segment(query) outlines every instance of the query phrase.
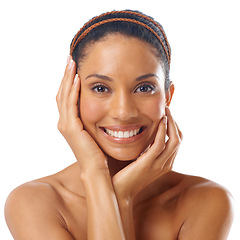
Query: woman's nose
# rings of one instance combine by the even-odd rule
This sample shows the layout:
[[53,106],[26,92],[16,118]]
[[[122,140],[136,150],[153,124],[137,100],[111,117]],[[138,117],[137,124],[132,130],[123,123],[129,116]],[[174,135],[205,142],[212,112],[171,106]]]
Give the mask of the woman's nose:
[[113,97],[112,96],[111,109],[110,109],[112,117],[120,121],[126,121],[132,118],[133,118],[137,117],[138,113],[138,109],[136,104],[131,93],[130,93],[123,91],[119,91],[118,93],[117,91]]

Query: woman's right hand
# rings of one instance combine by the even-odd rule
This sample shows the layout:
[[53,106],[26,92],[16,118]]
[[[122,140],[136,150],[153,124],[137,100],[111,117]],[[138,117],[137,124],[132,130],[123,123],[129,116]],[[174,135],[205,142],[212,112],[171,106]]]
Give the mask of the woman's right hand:
[[66,140],[74,153],[80,165],[82,172],[96,170],[107,170],[107,162],[106,158],[104,154],[90,135],[84,130],[83,125],[78,115],[78,99],[80,99],[80,78],[76,74],[76,64],[69,55],[68,59],[67,64],[65,71],[56,99],[59,112],[60,115],[58,123],[58,128],[59,130]]

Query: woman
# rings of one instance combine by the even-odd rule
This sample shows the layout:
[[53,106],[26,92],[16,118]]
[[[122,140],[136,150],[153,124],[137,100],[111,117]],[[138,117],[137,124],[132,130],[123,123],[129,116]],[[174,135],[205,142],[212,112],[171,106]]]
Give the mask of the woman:
[[15,240],[36,239],[66,240],[99,239],[110,240],[157,239],[171,240],[175,239],[194,240],[226,239],[232,222],[231,197],[227,190],[215,183],[199,177],[188,176],[171,171],[182,138],[182,134],[172,116],[169,107],[174,91],[174,85],[169,79],[169,74],[171,55],[170,47],[162,26],[149,17],[139,12],[127,10],[128,11],[114,11],[97,16],[84,25],[73,39],[64,76],[57,95],[57,103],[60,115],[58,128],[68,143],[76,157],[77,162],[56,174],[26,183],[15,189],[8,197],[5,210],[6,218],[10,230]]

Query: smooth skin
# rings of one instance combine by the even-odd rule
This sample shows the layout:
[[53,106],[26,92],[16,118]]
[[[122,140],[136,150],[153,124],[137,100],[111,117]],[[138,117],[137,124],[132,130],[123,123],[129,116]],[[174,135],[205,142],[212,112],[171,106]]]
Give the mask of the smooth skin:
[[[226,240],[233,218],[231,196],[226,189],[213,182],[202,178],[180,174],[171,170],[182,139],[182,134],[169,109],[174,89],[173,83],[166,94],[164,90],[164,76],[162,67],[152,48],[147,44],[137,39],[116,34],[112,34],[89,47],[85,58],[77,72],[75,62],[68,58],[66,69],[57,96],[57,103],[60,115],[58,124],[58,128],[75,154],[76,162],[59,173],[24,184],[12,191],[6,202],[5,211],[6,221],[15,240],[41,240],[45,239],[58,240],[113,240],[132,240],[136,239],[141,240],[183,240]],[[107,136],[102,129],[107,128],[129,129],[144,126],[143,132],[133,142],[127,142]]]

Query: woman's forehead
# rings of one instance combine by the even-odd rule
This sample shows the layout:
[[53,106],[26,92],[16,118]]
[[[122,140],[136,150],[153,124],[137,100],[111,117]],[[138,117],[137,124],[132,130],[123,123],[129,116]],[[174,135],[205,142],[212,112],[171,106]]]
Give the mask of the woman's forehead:
[[150,71],[156,72],[160,65],[159,60],[154,53],[151,47],[146,43],[136,38],[132,37],[128,37],[118,34],[111,34],[100,41],[96,42],[89,47],[86,52],[86,56],[81,64],[81,71],[88,70],[103,71],[107,72],[116,71],[141,71],[145,73]]

